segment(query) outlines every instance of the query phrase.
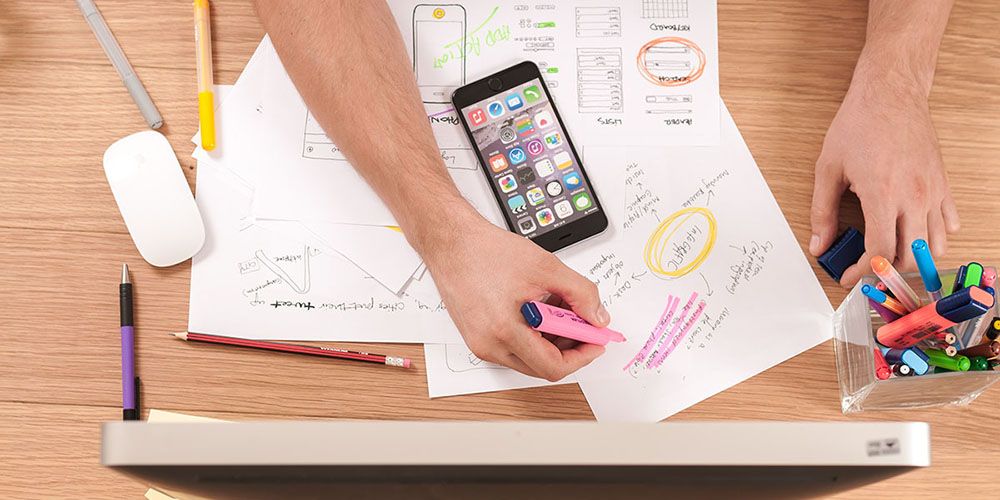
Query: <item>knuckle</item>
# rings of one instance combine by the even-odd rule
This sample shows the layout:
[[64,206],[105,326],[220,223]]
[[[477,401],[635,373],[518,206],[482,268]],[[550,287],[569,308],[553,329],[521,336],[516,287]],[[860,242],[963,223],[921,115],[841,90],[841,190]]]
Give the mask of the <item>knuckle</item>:
[[549,382],[557,382],[564,378],[566,375],[563,371],[553,368],[546,369],[542,377]]
[[472,353],[478,358],[485,361],[494,362],[494,357],[491,351],[492,346],[479,340],[471,340],[467,342],[467,346]]
[[507,343],[513,339],[512,332],[508,329],[501,329],[494,330],[493,336],[498,342],[503,343]]
[[810,215],[813,220],[824,220],[830,218],[832,215],[832,210],[828,207],[819,205],[814,202],[811,207],[810,211]]

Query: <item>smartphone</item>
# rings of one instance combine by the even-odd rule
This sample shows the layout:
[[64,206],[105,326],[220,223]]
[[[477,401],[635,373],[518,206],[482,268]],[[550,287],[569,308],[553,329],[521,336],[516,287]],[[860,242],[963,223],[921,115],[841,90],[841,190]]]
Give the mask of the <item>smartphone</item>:
[[456,4],[417,4],[412,12],[413,53],[414,70],[423,103],[448,103],[450,95],[460,86],[466,83],[465,75],[466,65],[465,53],[466,45],[466,11],[463,6]]
[[527,237],[543,248],[553,252],[600,233],[607,228],[608,221],[537,66],[532,62],[526,61],[459,88],[452,94],[452,101],[474,148],[510,230]]

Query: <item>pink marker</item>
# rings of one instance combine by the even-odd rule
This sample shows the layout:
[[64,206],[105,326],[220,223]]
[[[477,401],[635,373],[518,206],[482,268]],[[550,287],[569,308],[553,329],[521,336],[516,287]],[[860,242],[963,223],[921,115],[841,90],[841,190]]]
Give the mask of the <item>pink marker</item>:
[[626,339],[621,333],[610,329],[593,326],[574,312],[537,301],[531,301],[523,304],[521,308],[521,313],[532,328],[538,331],[591,344],[605,345],[611,342],[622,342]]

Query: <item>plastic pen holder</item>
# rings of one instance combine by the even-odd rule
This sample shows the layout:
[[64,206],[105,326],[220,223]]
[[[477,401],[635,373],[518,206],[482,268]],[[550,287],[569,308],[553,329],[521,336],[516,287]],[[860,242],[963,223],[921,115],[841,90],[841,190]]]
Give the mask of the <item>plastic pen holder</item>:
[[[876,284],[879,278],[868,274],[857,284],[834,314],[834,347],[841,397],[842,412],[849,413],[876,410],[968,405],[991,385],[1000,380],[1000,371],[977,371],[936,373],[930,372],[921,376],[895,377],[881,381],[875,377],[875,364],[873,351],[876,347],[874,334],[885,322],[870,307],[867,297],[860,292],[864,284]],[[953,327],[955,332],[963,332],[970,322],[976,325],[975,339],[981,338],[990,320],[998,314],[997,303],[984,315]],[[907,282],[921,296],[923,306],[929,302],[918,272],[903,275]],[[944,290],[951,290],[957,269],[940,271]]]

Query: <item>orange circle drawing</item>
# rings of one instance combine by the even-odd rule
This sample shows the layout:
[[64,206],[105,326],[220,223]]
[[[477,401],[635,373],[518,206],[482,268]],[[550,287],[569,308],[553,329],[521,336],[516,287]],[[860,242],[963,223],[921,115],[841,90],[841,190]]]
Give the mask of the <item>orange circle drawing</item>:
[[[669,87],[686,85],[700,78],[704,72],[706,61],[705,53],[692,41],[678,37],[662,37],[650,41],[640,48],[637,57],[637,65],[640,73],[648,81],[659,86]],[[671,53],[681,54],[692,53],[696,59],[686,75],[678,76],[672,76],[657,74],[674,68],[661,69],[656,67],[659,63],[669,66],[670,63],[683,65],[686,61],[652,61],[648,58],[651,52],[655,54],[661,52],[667,55]]]

